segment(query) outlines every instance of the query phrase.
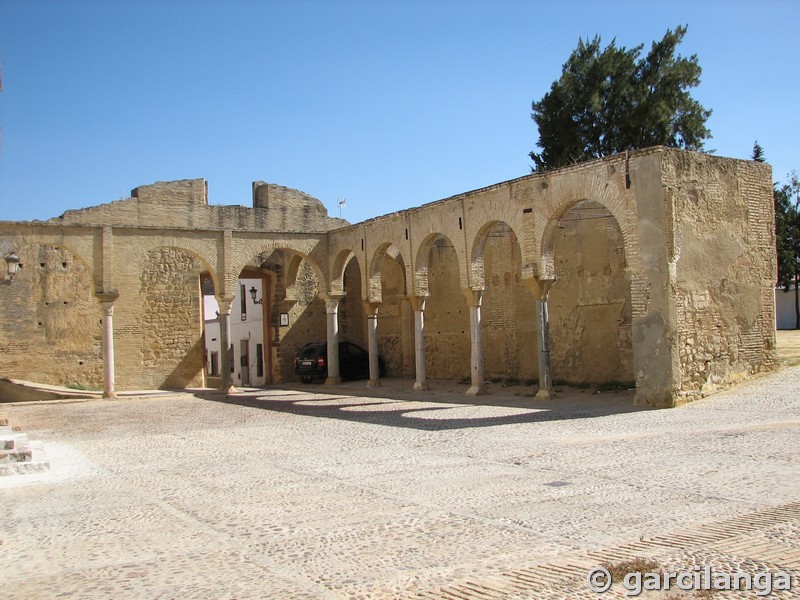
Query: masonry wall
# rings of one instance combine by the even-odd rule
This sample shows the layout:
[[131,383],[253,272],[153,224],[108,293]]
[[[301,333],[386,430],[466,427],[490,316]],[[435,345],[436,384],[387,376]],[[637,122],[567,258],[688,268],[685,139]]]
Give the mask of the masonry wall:
[[559,222],[559,230],[555,243],[556,280],[549,297],[551,346],[551,361],[554,379],[574,384],[620,382],[632,386],[634,381],[631,329],[632,321],[629,284],[625,276],[624,242],[621,231],[612,215],[597,203],[583,203],[583,207],[568,211]]
[[136,188],[131,193],[131,197],[88,208],[68,211],[50,221],[69,224],[97,224],[121,226],[148,226],[161,228],[184,227],[202,229],[322,232],[348,224],[345,220],[328,216],[327,210],[319,200],[298,190],[258,181],[253,184],[253,207],[238,205],[208,205],[207,183],[202,179],[161,182]]
[[386,367],[386,375],[392,377],[413,377],[413,331],[410,327],[411,321],[410,306],[404,292],[404,274],[401,266],[395,261],[387,258],[382,263],[380,271],[382,298],[382,302],[378,308],[377,323],[379,354],[383,359]]
[[[0,223],[0,253],[18,252],[24,266],[11,285],[0,286],[0,375],[95,387],[101,385],[100,308],[96,293],[106,298],[120,292],[113,315],[118,389],[194,386],[203,383],[199,275],[209,271],[226,298],[243,268],[265,268],[274,274],[271,313],[274,382],[293,381],[292,358],[304,343],[325,339],[326,318],[322,293],[339,290],[344,256],[358,256],[343,279],[347,294],[341,310],[343,334],[365,344],[362,300],[379,286],[385,297],[379,311],[379,345],[392,374],[413,375],[413,320],[407,296],[430,293],[424,317],[428,377],[464,380],[469,374],[469,311],[463,290],[484,287],[483,328],[485,365],[488,378],[536,378],[536,336],[532,294],[537,278],[557,278],[550,297],[553,365],[556,378],[593,382],[636,379],[636,402],[667,407],[775,366],[773,285],[775,270],[771,175],[767,165],[655,147],[498,184],[334,231],[343,222],[327,217],[323,207],[301,193],[265,183],[254,186],[254,208],[208,206],[203,180],[161,183],[137,188],[131,199],[69,213],[45,223]],[[570,206],[593,199],[611,212],[618,227],[558,224]],[[392,254],[377,282],[370,270],[378,253]],[[289,315],[289,327],[278,326],[281,313]]]
[[[273,375],[274,383],[297,382],[297,377],[293,370],[293,360],[300,348],[307,343],[325,341],[327,327],[325,304],[319,294],[324,291],[324,286],[306,260],[302,262],[298,272],[295,299],[286,300],[285,262],[281,259],[276,273],[272,305],[272,321],[276,335],[273,341]],[[288,313],[289,325],[284,327],[279,326],[280,313]]]
[[29,243],[16,248],[21,267],[12,284],[0,287],[0,376],[56,385],[67,385],[85,389],[102,389],[101,324],[101,313],[95,299],[92,272],[89,266],[79,259],[67,248],[47,244]]
[[538,379],[537,339],[534,296],[521,284],[521,262],[519,245],[515,233],[506,225],[497,225],[489,234],[485,251],[485,289],[482,301],[482,337],[484,344],[484,366],[486,379],[504,382],[516,379],[523,383]]
[[199,276],[203,269],[202,264],[185,250],[168,247],[159,247],[140,254],[136,245],[120,247],[119,284],[119,298],[115,303],[114,323],[116,370],[116,382],[120,389],[145,389],[199,387],[204,385],[204,362],[202,304]]
[[771,171],[767,164],[672,153],[664,157],[662,171],[674,225],[674,240],[671,248],[675,298],[681,396],[686,399],[724,387],[757,372],[772,369],[776,365],[775,344],[774,283],[776,266]]

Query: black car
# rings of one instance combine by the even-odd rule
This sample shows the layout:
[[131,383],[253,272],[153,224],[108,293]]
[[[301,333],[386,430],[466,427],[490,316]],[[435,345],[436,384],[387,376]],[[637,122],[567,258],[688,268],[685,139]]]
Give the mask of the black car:
[[[318,342],[307,344],[300,349],[294,360],[294,369],[303,383],[309,383],[316,379],[326,379],[328,370],[327,363],[327,342]],[[339,362],[340,378],[345,379],[354,379],[369,378],[369,356],[368,352],[356,344],[349,342],[339,342]],[[383,361],[379,356],[379,373],[382,377],[385,372],[385,366]]]

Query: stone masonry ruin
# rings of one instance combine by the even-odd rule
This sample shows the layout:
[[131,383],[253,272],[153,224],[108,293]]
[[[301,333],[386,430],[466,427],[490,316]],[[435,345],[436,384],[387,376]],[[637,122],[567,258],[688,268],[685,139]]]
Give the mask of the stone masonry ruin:
[[[74,211],[44,222],[0,222],[0,253],[17,252],[22,267],[9,285],[0,285],[0,376],[103,390],[200,387],[208,385],[201,280],[214,291],[219,306],[223,355],[221,387],[230,387],[229,318],[233,302],[244,302],[236,284],[241,276],[261,278],[268,294],[256,310],[263,310],[267,383],[293,382],[292,359],[303,343],[347,339],[382,355],[389,377],[413,378],[415,389],[426,389],[428,379],[469,380],[468,394],[484,394],[487,379],[515,380],[538,386],[540,398],[549,396],[554,380],[572,384],[635,383],[637,405],[675,406],[775,367],[774,297],[775,261],[771,171],[768,165],[658,147],[519,178],[352,225],[328,215],[322,203],[302,192],[263,182],[253,183],[253,207],[208,205],[205,180],[162,182],[134,189],[131,198]],[[334,355],[330,357],[329,384],[338,381]],[[369,385],[380,384],[374,370]]]

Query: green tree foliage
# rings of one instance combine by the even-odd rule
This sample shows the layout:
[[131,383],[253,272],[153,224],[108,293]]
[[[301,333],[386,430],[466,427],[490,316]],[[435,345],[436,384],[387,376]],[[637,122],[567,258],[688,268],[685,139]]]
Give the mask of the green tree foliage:
[[798,296],[800,292],[800,181],[796,172],[790,174],[790,182],[781,186],[775,185],[774,190],[776,238],[776,246],[778,269],[778,277],[777,284],[787,292],[794,285],[796,316],[796,329],[800,329],[800,308],[798,308]]
[[695,54],[686,59],[675,53],[686,32],[687,27],[677,27],[675,31],[668,30],[663,39],[654,43],[645,58],[640,58],[643,44],[631,49],[616,46],[614,41],[603,49],[599,35],[591,41],[581,39],[563,67],[561,76],[541,100],[532,103],[532,117],[539,129],[538,145],[543,151],[528,154],[535,163],[533,170],[541,171],[623,151],[657,145],[702,151],[704,140],[711,137],[705,124],[711,113],[690,96],[689,89],[699,85],[701,70]]
[[756,140],[754,143],[751,159],[754,161],[763,163],[767,161],[766,160],[763,148]]

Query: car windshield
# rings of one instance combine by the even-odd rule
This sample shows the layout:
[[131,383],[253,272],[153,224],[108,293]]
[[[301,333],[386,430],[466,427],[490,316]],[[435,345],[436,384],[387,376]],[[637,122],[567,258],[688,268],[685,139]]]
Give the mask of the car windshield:
[[321,344],[312,344],[304,347],[300,350],[297,356],[300,359],[311,359],[315,357],[318,353],[321,347]]

